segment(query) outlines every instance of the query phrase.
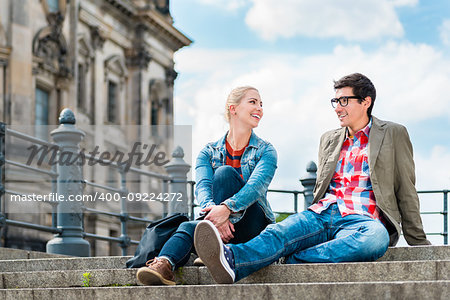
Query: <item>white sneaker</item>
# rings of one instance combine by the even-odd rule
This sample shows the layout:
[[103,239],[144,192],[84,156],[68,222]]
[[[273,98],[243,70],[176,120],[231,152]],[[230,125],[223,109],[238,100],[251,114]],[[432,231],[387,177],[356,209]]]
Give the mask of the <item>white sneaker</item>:
[[206,266],[211,275],[216,282],[220,284],[229,284],[234,283],[235,277],[233,255],[231,249],[224,245],[220,237],[219,232],[212,222],[205,220],[199,222],[195,229],[194,238],[194,243],[197,254]]

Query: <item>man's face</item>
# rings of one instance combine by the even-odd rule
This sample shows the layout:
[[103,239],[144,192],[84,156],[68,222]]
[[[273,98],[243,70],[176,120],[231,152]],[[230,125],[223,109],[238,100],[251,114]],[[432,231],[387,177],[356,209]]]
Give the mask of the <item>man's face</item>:
[[[367,114],[367,110],[370,105],[371,100],[370,97],[366,97],[366,99],[360,103],[359,99],[348,99],[348,104],[344,107],[339,104],[336,105],[335,111],[337,115],[340,122],[341,127],[347,127],[352,135],[366,126],[369,120]],[[339,98],[345,96],[355,96],[353,93],[353,88],[349,87],[344,87],[336,90],[335,98]]]

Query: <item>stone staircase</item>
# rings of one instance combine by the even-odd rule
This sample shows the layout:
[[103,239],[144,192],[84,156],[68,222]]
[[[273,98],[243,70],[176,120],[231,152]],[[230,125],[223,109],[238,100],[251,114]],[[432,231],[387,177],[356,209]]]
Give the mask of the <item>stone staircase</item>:
[[363,263],[315,264],[287,265],[271,265],[232,285],[216,285],[205,267],[186,266],[177,272],[177,286],[156,286],[150,287],[138,285],[136,278],[136,269],[125,269],[125,262],[130,257],[99,257],[85,258],[67,257],[36,252],[0,248],[0,299],[123,299],[245,299],[415,299],[450,299],[450,246],[426,246],[422,247],[406,247],[390,248],[384,257],[376,262]]

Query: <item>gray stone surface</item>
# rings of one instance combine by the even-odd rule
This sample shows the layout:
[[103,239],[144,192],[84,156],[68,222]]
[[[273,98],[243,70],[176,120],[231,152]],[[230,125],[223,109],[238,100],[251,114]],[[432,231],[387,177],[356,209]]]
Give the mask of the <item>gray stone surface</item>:
[[[271,265],[238,282],[243,284],[278,283],[347,282],[406,281],[425,281],[448,280],[450,261],[417,261],[415,262],[386,262],[364,263],[316,264],[288,265]],[[0,272],[0,288],[40,288],[81,286],[83,282],[83,274],[87,272],[91,274],[90,286],[100,287],[114,285],[137,285],[136,274],[137,269],[80,269],[76,270],[31,271],[25,272]],[[206,285],[215,283],[205,267],[185,267],[177,271],[177,284]]]
[[[150,287],[140,286],[136,279],[136,269],[125,269],[126,256],[80,258],[76,257],[64,257],[51,255],[47,258],[32,259],[47,254],[0,248],[0,299],[78,299],[192,299],[198,300],[209,299],[304,299],[450,299],[450,259],[448,246],[433,246],[431,247],[412,247],[390,248],[385,256],[380,261],[361,263],[276,265],[269,266],[232,285],[216,285],[205,267],[185,267],[178,270],[176,274],[177,286],[158,286]],[[89,287],[81,287],[85,281],[84,273],[90,274]]]
[[224,299],[230,300],[239,299],[309,299],[314,300],[324,299],[328,300],[333,299],[440,299],[445,300],[450,298],[450,281],[443,281],[425,282],[417,281],[415,282],[380,282],[323,284],[319,283],[275,284],[257,284],[247,285],[243,284],[225,285],[155,287],[119,287],[97,288],[67,288],[45,289],[14,289],[0,290],[0,297],[4,299],[63,299],[67,300],[100,299],[193,299],[197,300]]
[[[1,279],[0,284],[0,288],[4,289],[25,288],[46,288],[69,287],[82,287],[86,278],[84,274],[89,273],[89,287],[100,287],[122,285],[138,285],[136,277],[137,269],[97,269],[95,270],[72,270],[50,271],[16,272],[10,272],[0,273]],[[176,272],[176,282],[180,285],[194,285],[199,283],[198,267],[187,267]]]
[[[240,281],[240,283],[285,283],[340,282],[390,281],[419,281],[440,280],[449,279],[449,268],[448,268],[450,261],[411,261],[409,262],[382,262],[360,263],[317,264],[285,265],[271,265],[254,273],[250,276]],[[214,283],[208,273],[206,267],[201,267],[199,271],[199,284],[210,284]]]
[[[55,270],[100,269],[116,269],[125,268],[125,262],[132,256],[119,256],[97,257],[82,258],[76,257],[68,257],[63,255],[49,254],[41,252],[30,251],[6,248],[0,248],[0,271],[7,272],[32,270],[36,271]],[[450,246],[420,246],[416,247],[395,247],[389,248],[386,254],[376,262],[391,261],[443,260],[450,260]],[[192,265],[193,256],[188,264]],[[28,260],[30,259],[38,259],[36,260]]]
[[75,258],[76,257],[65,258],[35,259],[29,259],[7,260],[0,261],[0,271],[5,272],[12,272],[31,271],[29,270],[38,271],[61,270],[105,269],[122,269],[126,267],[125,263],[131,256],[110,256],[108,257],[103,257]]
[[448,245],[444,246],[425,246],[403,247],[390,247],[384,256],[377,261],[401,261],[424,260],[450,260],[450,246]]
[[23,259],[28,259],[49,258],[66,258],[70,256],[68,256],[55,254],[49,254],[44,252],[32,251],[18,249],[6,248],[0,247],[0,261],[4,260]]

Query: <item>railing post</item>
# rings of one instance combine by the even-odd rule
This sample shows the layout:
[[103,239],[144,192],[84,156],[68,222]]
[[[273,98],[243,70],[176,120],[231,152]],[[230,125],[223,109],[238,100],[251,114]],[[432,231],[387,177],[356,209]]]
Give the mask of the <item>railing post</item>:
[[301,178],[300,177],[300,181],[304,188],[304,199],[305,197],[304,206],[304,210],[306,210],[312,203],[314,198],[313,194],[315,183],[316,185],[317,173],[317,168],[316,164],[312,161],[310,161],[307,165],[306,169],[307,173]]
[[187,194],[187,174],[191,167],[191,166],[184,161],[184,150],[179,146],[172,152],[172,159],[169,163],[164,166],[168,174],[171,178],[169,185],[169,189],[170,197],[169,197],[172,201],[169,202],[169,209],[168,211],[169,215],[175,213],[189,214],[189,204]]
[[195,193],[194,189],[195,181],[191,181],[189,182],[190,190],[190,219],[193,220],[194,220],[194,212],[195,206],[196,206],[194,201],[195,199]]
[[59,202],[57,208],[57,227],[63,231],[59,234],[55,235],[54,238],[47,243],[47,253],[62,254],[76,256],[90,256],[90,247],[89,242],[83,239],[83,216],[82,201],[74,199],[76,196],[80,197],[83,193],[83,183],[79,144],[86,135],[75,127],[75,117],[72,111],[68,109],[64,109],[61,113],[59,118],[60,126],[50,133],[54,141],[59,147],[57,166],[57,191]]
[[443,214],[444,218],[443,222],[444,222],[443,226],[444,232],[443,231],[444,239],[444,245],[447,245],[448,243],[448,233],[449,235],[448,228],[448,190],[444,190],[443,197]]
[[3,208],[3,199],[5,192],[5,165],[6,159],[5,154],[6,156],[5,149],[6,124],[2,122],[0,122],[0,229],[4,226],[6,219],[5,221],[5,216],[2,214],[4,213]]
[[121,235],[120,237],[122,241],[120,244],[122,251],[123,256],[127,255],[127,249],[131,243],[131,239],[127,233],[127,224],[129,217],[127,206],[127,200],[128,190],[126,186],[126,173],[123,165],[119,167],[119,172],[121,180],[121,185],[120,187],[121,191],[120,196],[121,194],[121,208],[120,212],[121,218],[120,216],[121,226]]
[[298,193],[296,192],[294,192],[294,212],[297,213],[298,213]]

